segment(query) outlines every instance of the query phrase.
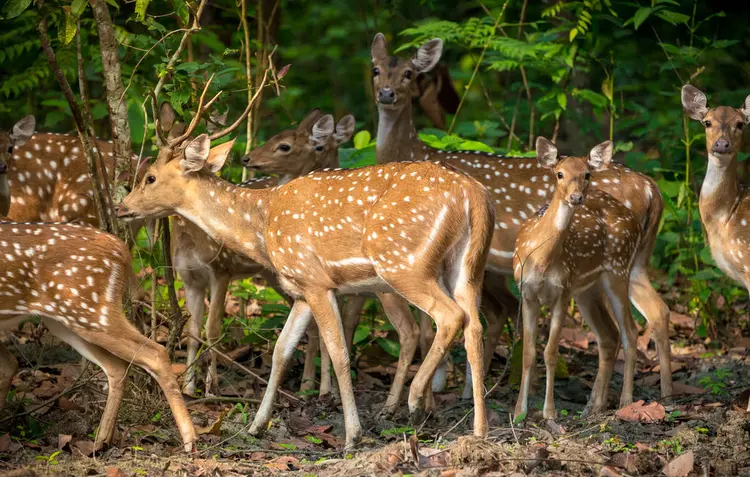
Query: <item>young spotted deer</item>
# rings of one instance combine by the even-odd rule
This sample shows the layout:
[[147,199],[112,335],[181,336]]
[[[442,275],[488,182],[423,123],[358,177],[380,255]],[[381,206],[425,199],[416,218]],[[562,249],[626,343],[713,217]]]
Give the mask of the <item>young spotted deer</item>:
[[[165,394],[176,421],[186,450],[190,452],[197,437],[164,348],[137,332],[124,316],[122,309],[123,296],[132,270],[130,253],[125,244],[117,238],[88,226],[69,224],[46,224],[10,222],[0,217],[0,330],[9,330],[29,316],[38,316],[51,332],[105,371],[108,381],[108,396],[95,441],[97,449],[113,439],[119,408],[123,397],[128,369],[133,363],[143,368],[156,379]],[[0,408],[3,405],[17,364],[12,354],[0,344]]]
[[16,122],[9,132],[0,131],[0,216],[7,216],[11,206],[12,196],[10,191],[9,168],[12,160],[13,152],[28,142],[34,132],[35,124],[35,116],[29,115]]
[[[380,162],[407,160],[438,160],[467,174],[483,184],[490,192],[495,209],[494,233],[487,265],[488,274],[483,295],[483,305],[488,305],[494,298],[497,309],[512,308],[514,302],[503,283],[504,277],[513,274],[512,262],[514,253],[510,244],[514,244],[523,221],[534,215],[550,198],[555,186],[553,176],[533,159],[510,158],[479,152],[436,150],[420,141],[412,122],[410,84],[414,76],[433,67],[442,53],[442,39],[433,39],[422,45],[411,60],[389,56],[384,36],[377,34],[372,45],[373,84],[379,115],[376,153]],[[641,240],[630,279],[630,300],[647,319],[654,332],[654,338],[659,359],[662,397],[672,395],[672,383],[668,327],[669,309],[651,285],[648,275],[648,266],[663,208],[663,201],[659,189],[653,180],[614,162],[608,170],[592,173],[591,186],[612,196],[635,214],[641,226]],[[488,330],[485,365],[489,367],[489,359],[500,329],[493,331]],[[500,320],[492,320],[493,310],[489,310],[488,323]],[[495,285],[489,290],[487,285],[491,279]]]
[[747,186],[740,184],[737,175],[737,154],[742,145],[744,127],[750,122],[750,96],[746,97],[743,105],[739,108],[720,106],[713,108],[708,108],[706,95],[692,85],[685,85],[682,89],[681,96],[682,104],[689,117],[702,123],[705,129],[708,159],[707,171],[700,190],[699,207],[702,222],[705,228],[712,255],[718,267],[730,277],[741,283],[750,291],[750,242],[747,238],[750,218],[750,197]]
[[[206,341],[211,345],[219,338],[228,285],[233,280],[259,275],[272,284],[276,284],[275,276],[260,264],[212,239],[197,225],[177,215],[172,224],[172,260],[184,283],[186,303],[190,316],[188,327],[192,335],[199,336],[202,328],[205,291],[210,290],[209,312],[206,324]],[[314,110],[294,129],[283,131],[269,139],[264,145],[254,150],[245,164],[281,176],[248,181],[240,186],[252,189],[274,186],[288,182],[292,178],[320,168],[338,164],[338,148],[340,144],[350,139],[354,130],[354,118],[350,115],[344,117],[334,126],[333,116],[321,114],[319,110]],[[185,392],[191,395],[195,393],[195,362],[199,345],[197,341],[189,338]],[[206,393],[211,394],[218,390],[217,357],[215,353],[210,353],[210,364],[206,377]],[[314,356],[307,356],[303,380],[315,381]],[[317,339],[317,332],[312,324],[309,334],[311,342]],[[317,348],[317,343],[312,343],[311,349]]]
[[431,315],[439,327],[432,347],[414,379],[409,393],[409,410],[415,420],[424,415],[424,395],[436,368],[462,325],[474,377],[474,433],[481,436],[487,433],[482,370],[482,329],[477,309],[494,216],[487,191],[472,179],[445,166],[429,162],[394,164],[357,169],[315,172],[278,187],[245,191],[215,176],[229,153],[231,142],[210,149],[210,139],[204,134],[185,144],[193,126],[177,141],[173,141],[161,150],[155,163],[147,170],[144,180],[125,198],[117,213],[122,218],[160,217],[176,213],[195,223],[214,239],[274,271],[285,290],[295,298],[294,306],[276,344],[268,388],[249,432],[261,433],[271,416],[272,405],[294,348],[313,316],[333,361],[344,411],[347,447],[353,446],[362,435],[353,392],[346,345],[335,295],[362,291],[395,292]]
[[513,263],[515,277],[522,295],[523,333],[523,362],[521,388],[515,409],[516,417],[527,413],[531,369],[535,366],[537,322],[542,306],[548,306],[551,314],[549,335],[544,354],[546,369],[546,390],[543,414],[547,419],[555,417],[554,382],[560,334],[572,294],[584,318],[595,334],[599,348],[599,370],[584,414],[601,412],[606,406],[607,391],[618,349],[618,330],[607,311],[609,304],[622,334],[625,357],[625,368],[620,406],[632,403],[637,332],[628,301],[630,277],[641,241],[641,223],[633,212],[610,195],[590,186],[591,172],[605,170],[610,166],[613,149],[612,141],[605,142],[592,149],[588,157],[559,157],[557,148],[542,136],[536,140],[536,153],[540,165],[549,171],[556,183],[550,202],[522,224],[517,240]]

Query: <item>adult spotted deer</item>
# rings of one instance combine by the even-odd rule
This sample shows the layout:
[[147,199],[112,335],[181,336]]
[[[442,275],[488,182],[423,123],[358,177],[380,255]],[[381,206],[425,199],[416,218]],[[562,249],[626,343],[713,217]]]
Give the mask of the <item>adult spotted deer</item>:
[[[423,44],[412,58],[406,59],[388,55],[385,38],[379,33],[372,44],[373,83],[379,114],[377,149],[378,162],[409,160],[436,160],[460,170],[482,183],[491,194],[495,210],[494,234],[487,264],[488,277],[485,288],[491,279],[495,287],[483,293],[483,305],[490,302],[488,295],[495,295],[496,303],[509,308],[512,304],[504,284],[504,277],[512,274],[513,247],[522,223],[549,201],[555,188],[554,177],[534,159],[510,158],[479,152],[437,150],[421,142],[412,123],[410,84],[416,74],[430,69],[437,63],[442,51],[442,40],[434,39]],[[669,309],[651,285],[648,275],[648,266],[663,208],[663,202],[659,189],[653,180],[626,167],[613,163],[606,171],[594,171],[590,185],[611,195],[635,214],[642,228],[641,240],[630,279],[630,300],[646,318],[653,329],[660,368],[662,396],[669,396],[672,392],[668,327]],[[488,340],[484,365],[488,365],[499,331],[488,330]],[[488,323],[493,321],[490,313]]]
[[[69,224],[46,224],[10,222],[0,217],[0,330],[9,330],[29,316],[37,316],[55,336],[66,342],[104,370],[108,380],[108,396],[95,441],[97,448],[111,441],[114,434],[117,416],[124,392],[128,369],[131,363],[143,368],[156,379],[165,394],[176,421],[186,450],[191,451],[196,437],[194,429],[164,348],[138,333],[125,317],[122,310],[123,295],[132,271],[130,253],[125,244],[115,237],[88,226]],[[4,403],[17,363],[12,354],[0,344],[0,408]]]
[[[228,286],[232,280],[260,275],[273,285],[277,283],[274,275],[260,264],[212,239],[197,225],[177,215],[172,224],[172,257],[175,267],[182,277],[186,294],[186,303],[190,316],[188,328],[193,336],[199,336],[201,332],[205,293],[209,288],[211,296],[206,327],[207,342],[212,346],[219,337]],[[335,124],[332,115],[322,115],[319,110],[313,110],[296,128],[280,132],[254,151],[245,161],[246,165],[278,176],[245,182],[240,187],[253,189],[276,186],[287,182],[291,179],[317,169],[338,165],[338,148],[340,144],[350,139],[354,130],[354,118],[349,114]],[[195,394],[194,362],[198,352],[198,342],[189,338],[185,390],[186,394]],[[215,353],[210,353],[210,364],[206,378],[206,391],[209,395],[217,390],[217,358]],[[315,370],[312,353],[308,353],[303,382],[314,382]],[[317,331],[313,323],[308,334],[311,342],[311,350],[317,350]],[[162,112],[168,114],[163,105]]]
[[743,130],[750,120],[750,96],[746,97],[743,105],[739,108],[724,106],[709,108],[705,94],[692,85],[686,85],[682,87],[681,98],[683,107],[689,117],[702,123],[705,129],[708,159],[707,171],[700,190],[699,207],[702,222],[705,228],[711,252],[717,266],[730,277],[740,282],[750,291],[750,241],[747,240],[750,217],[750,198],[747,187],[739,183],[737,176],[737,154],[742,146]]
[[[482,329],[477,309],[494,216],[487,191],[472,179],[445,166],[433,163],[391,164],[347,171],[337,170],[312,173],[273,189],[245,190],[221,180],[213,174],[222,167],[231,147],[231,142],[210,149],[210,138],[204,134],[186,142],[196,123],[195,119],[184,135],[168,143],[136,188],[125,198],[117,214],[126,219],[164,216],[176,213],[197,224],[215,240],[246,255],[275,272],[286,292],[295,298],[294,306],[277,341],[268,388],[249,432],[261,433],[271,416],[272,404],[296,344],[313,316],[333,361],[344,411],[347,448],[355,445],[362,433],[353,393],[347,350],[335,294],[363,291],[396,292],[431,316],[439,327],[432,347],[414,379],[409,393],[409,410],[416,420],[424,414],[424,394],[436,369],[460,327],[464,327],[466,347],[474,376],[474,433],[481,436],[487,433],[482,370]],[[201,101],[196,118],[201,115]]]
[[34,132],[35,124],[35,116],[29,115],[16,122],[9,132],[0,132],[0,216],[7,216],[11,205],[12,196],[10,191],[9,170],[14,150],[16,150],[28,142]]
[[572,295],[586,321],[595,334],[599,350],[599,370],[584,414],[601,412],[605,409],[607,392],[618,349],[618,330],[613,323],[607,310],[610,306],[622,333],[625,355],[625,366],[620,407],[632,403],[635,365],[637,332],[628,301],[630,277],[640,243],[642,230],[640,222],[634,213],[607,193],[590,186],[592,171],[603,171],[611,165],[613,143],[609,140],[593,148],[587,157],[559,156],[557,148],[545,138],[538,137],[536,143],[537,158],[541,166],[549,171],[555,182],[555,188],[549,204],[522,224],[517,240],[513,263],[514,275],[522,294],[523,332],[523,366],[520,392],[515,409],[516,417],[527,414],[531,368],[535,366],[537,323],[542,306],[548,306],[551,314],[550,330],[544,354],[546,369],[546,392],[542,416],[549,419],[555,418],[554,381],[561,330]]

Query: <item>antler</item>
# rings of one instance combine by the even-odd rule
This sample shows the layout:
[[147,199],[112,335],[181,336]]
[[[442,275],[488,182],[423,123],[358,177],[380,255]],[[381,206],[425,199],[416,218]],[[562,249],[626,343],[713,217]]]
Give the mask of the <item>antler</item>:
[[204,104],[205,97],[209,87],[215,76],[212,74],[205,86],[200,97],[198,107],[196,113],[187,128],[183,134],[169,141],[168,144],[171,148],[181,143],[191,135],[197,126],[204,111],[208,109],[218,98],[223,91],[219,91],[211,100]]

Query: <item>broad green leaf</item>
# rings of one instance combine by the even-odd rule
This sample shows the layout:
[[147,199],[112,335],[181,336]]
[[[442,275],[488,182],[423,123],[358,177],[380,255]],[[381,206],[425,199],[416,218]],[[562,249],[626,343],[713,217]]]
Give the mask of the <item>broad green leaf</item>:
[[187,26],[189,22],[189,10],[187,4],[185,0],[172,0],[173,7],[183,26]]
[[606,97],[598,93],[588,89],[574,89],[571,94],[575,97],[579,97],[584,100],[587,101],[593,105],[598,108],[605,108],[608,102]]
[[714,268],[706,268],[699,271],[690,277],[688,278],[692,281],[702,281],[715,279],[719,278],[723,275]]
[[355,149],[362,149],[369,145],[371,138],[370,132],[366,130],[359,131],[354,137],[353,141]]
[[660,10],[655,14],[664,20],[674,25],[683,24],[687,24],[690,19],[691,18],[687,15],[667,10]]
[[180,64],[176,67],[175,68],[176,71],[185,71],[189,73],[193,73],[199,69],[200,69],[200,65],[196,62],[186,62]]
[[88,4],[87,0],[73,0],[72,4],[71,5],[71,10],[73,14],[74,15],[78,17],[82,16],[81,15],[85,10]]
[[64,45],[68,45],[75,37],[77,26],[76,19],[72,13],[70,6],[63,6],[62,9],[64,13],[64,22],[60,26],[58,30],[58,40]]
[[566,93],[562,92],[557,94],[557,102],[564,111],[567,107],[567,98]]
[[137,19],[142,22],[144,21],[146,13],[150,0],[136,0],[136,4],[135,11]]
[[611,104],[612,100],[613,102],[613,95],[612,86],[609,78],[608,78],[603,81],[601,89],[603,94]]
[[353,344],[357,344],[365,340],[369,337],[370,333],[370,327],[360,324],[356,328],[353,337]]
[[17,17],[27,9],[31,3],[31,0],[7,0],[0,11],[0,16],[5,19],[11,19]]
[[399,357],[400,347],[399,343],[389,339],[385,338],[378,338],[376,341],[381,348],[385,351],[392,356],[397,358]]
[[119,5],[117,2],[117,0],[106,0],[106,2],[110,5],[114,7],[119,11]]
[[578,34],[578,32],[577,28],[573,28],[569,33],[569,41],[571,42],[575,39]]
[[652,13],[652,9],[648,7],[642,7],[638,10],[637,10],[632,20],[633,20],[634,28],[637,30],[650,15]]
[[615,153],[619,151],[626,152],[628,152],[632,150],[634,146],[632,141],[628,141],[624,142],[617,142],[615,148]]

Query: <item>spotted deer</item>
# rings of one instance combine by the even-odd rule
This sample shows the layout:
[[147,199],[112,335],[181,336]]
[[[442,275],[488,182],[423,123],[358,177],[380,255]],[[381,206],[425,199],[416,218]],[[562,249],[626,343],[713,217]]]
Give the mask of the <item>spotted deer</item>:
[[549,171],[555,182],[555,189],[548,204],[522,224],[517,240],[513,262],[514,275],[522,295],[523,333],[523,361],[521,387],[515,409],[516,417],[527,414],[531,369],[535,366],[537,323],[542,306],[550,307],[551,321],[544,357],[546,369],[546,391],[543,412],[544,419],[555,418],[554,383],[560,337],[571,295],[575,300],[583,317],[595,334],[599,350],[599,369],[584,415],[605,410],[607,393],[617,354],[619,332],[607,310],[611,308],[622,335],[625,364],[620,406],[629,405],[633,399],[633,384],[635,368],[637,331],[628,300],[630,278],[640,244],[642,227],[635,213],[607,193],[590,186],[591,172],[606,170],[611,164],[614,143],[607,141],[593,148],[587,157],[560,156],[554,144],[542,137],[538,137],[536,143],[537,158],[541,166]]
[[14,151],[26,144],[34,133],[35,125],[35,119],[32,114],[23,118],[14,124],[10,131],[4,131],[0,132],[0,216],[7,216],[11,205],[12,197],[10,190],[9,169]]
[[[143,368],[157,380],[166,397],[179,429],[186,451],[192,451],[196,435],[165,349],[137,332],[123,314],[122,303],[131,270],[131,257],[127,246],[116,237],[88,226],[55,223],[49,224],[10,222],[0,217],[0,330],[9,330],[29,316],[37,316],[55,336],[69,344],[86,358],[104,370],[108,380],[108,395],[95,442],[97,448],[112,441],[118,412],[124,393],[127,373],[131,363]],[[17,363],[12,354],[0,344],[0,408],[4,403]]]
[[726,106],[708,107],[706,95],[695,87],[689,84],[682,87],[681,98],[683,108],[690,118],[701,122],[705,129],[708,160],[706,174],[701,187],[699,201],[699,210],[713,258],[719,268],[731,278],[742,283],[750,291],[750,242],[747,238],[750,218],[750,198],[747,187],[739,182],[737,175],[738,164],[737,155],[742,146],[743,132],[750,119],[750,96],[746,97],[743,105],[739,108]]
[[[467,351],[474,375],[474,433],[482,437],[487,431],[482,372],[482,329],[477,309],[494,214],[486,189],[465,175],[437,163],[390,164],[359,169],[315,172],[274,188],[255,190],[241,189],[215,176],[227,158],[232,142],[211,148],[209,136],[203,134],[188,142],[195,120],[183,136],[166,144],[144,178],[124,200],[117,212],[122,219],[160,217],[177,213],[201,227],[213,239],[244,254],[275,272],[281,285],[296,301],[276,344],[268,387],[249,432],[256,434],[265,429],[284,372],[295,347],[313,316],[329,352],[337,377],[344,413],[347,447],[351,447],[361,438],[361,428],[354,398],[347,352],[335,294],[363,291],[397,293],[433,317],[439,327],[434,343],[413,381],[409,396],[409,410],[415,421],[424,415],[424,394],[437,367],[459,329],[463,326]],[[201,115],[201,102],[196,117]]]
[[[277,283],[274,275],[267,269],[243,255],[224,246],[207,235],[200,227],[177,215],[172,222],[172,260],[184,283],[187,307],[190,314],[188,328],[193,336],[200,336],[204,308],[204,298],[207,288],[211,294],[206,330],[207,341],[210,347],[218,340],[225,307],[225,299],[229,283],[233,280],[260,275],[272,285]],[[259,180],[250,180],[242,184],[243,188],[256,189],[284,184],[293,178],[317,169],[338,165],[338,148],[340,144],[350,139],[354,130],[354,118],[350,115],[344,116],[335,127],[332,115],[322,115],[319,110],[313,110],[296,128],[280,132],[250,154],[245,161],[246,166],[277,175]],[[185,390],[186,394],[195,394],[195,366],[199,343],[189,338]],[[210,352],[210,364],[206,378],[206,394],[213,394],[217,389],[217,356]],[[317,355],[317,350],[315,354],[307,353],[302,383],[314,383],[315,375],[314,359]],[[311,351],[317,349],[317,330],[313,323],[308,333]],[[162,114],[169,114],[162,106]]]
[[[409,85],[416,74],[430,69],[437,63],[442,51],[443,41],[436,38],[423,44],[411,59],[389,56],[385,39],[381,33],[374,38],[371,52],[373,64],[373,85],[379,116],[376,152],[379,163],[404,160],[439,161],[465,173],[483,184],[491,194],[495,210],[494,233],[488,260],[483,305],[489,304],[494,299],[495,309],[511,308],[513,304],[503,278],[512,274],[513,247],[522,223],[534,214],[549,201],[555,188],[554,177],[534,159],[512,158],[473,151],[442,151],[428,146],[420,140],[413,125]],[[663,208],[663,201],[659,189],[653,180],[626,167],[614,163],[606,170],[593,172],[590,186],[609,194],[636,214],[642,229],[640,246],[630,278],[630,300],[647,319],[653,329],[657,352],[659,357],[661,395],[666,396],[672,395],[672,383],[668,327],[669,309],[651,285],[648,275],[648,266]],[[487,369],[500,329],[488,330],[484,365]],[[488,324],[500,321],[493,317],[498,311],[487,312]],[[494,284],[492,289],[486,289],[490,279]]]

